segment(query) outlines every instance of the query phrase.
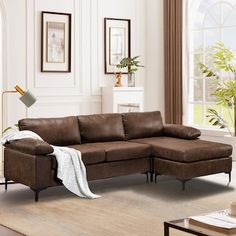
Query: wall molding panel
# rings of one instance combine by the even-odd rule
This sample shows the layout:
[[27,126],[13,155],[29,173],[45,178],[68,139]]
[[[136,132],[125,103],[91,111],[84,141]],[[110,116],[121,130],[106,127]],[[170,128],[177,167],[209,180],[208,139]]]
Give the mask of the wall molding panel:
[[2,43],[1,47],[2,53],[1,58],[2,56],[1,60],[2,66],[1,64],[2,73],[1,71],[2,75],[1,73],[2,78],[1,85],[1,89],[6,88],[7,84],[7,61],[8,63],[7,56],[7,14],[5,5],[4,1],[0,1],[0,5],[1,29],[1,33],[2,37],[1,42]]
[[[75,40],[74,46],[75,56],[75,88],[79,91],[79,95],[83,95],[83,72],[82,67],[81,65],[83,60],[81,59],[83,58],[82,51],[82,42],[80,39],[82,35],[82,22],[83,24],[82,17],[82,0],[78,1],[79,0],[74,0],[74,17],[75,21],[74,28],[75,36],[74,40]],[[79,26],[79,30],[76,30],[78,26]]]
[[90,12],[91,18],[91,23],[90,27],[91,31],[91,37],[90,41],[91,47],[91,84],[90,91],[91,89],[91,94],[95,96],[101,95],[101,89],[99,85],[99,70],[98,66],[99,56],[98,48],[99,50],[98,36],[99,32],[103,35],[104,33],[103,29],[102,29],[99,31],[98,21],[99,23],[98,12],[98,0],[90,0],[91,4]]
[[102,106],[101,96],[97,97],[93,97],[91,102],[90,105],[91,103],[90,107],[91,105],[90,109],[92,114],[97,114],[101,112]]
[[[7,80],[7,35],[7,15],[5,5],[3,1],[0,1],[0,28],[1,32],[0,33],[1,37],[0,44],[0,52],[1,50],[0,57],[1,57],[0,62],[1,63],[0,67],[0,71],[1,85],[0,84],[1,91],[6,88]],[[3,147],[1,147],[0,150],[0,177],[3,177],[3,160],[4,162],[3,153]],[[7,118],[7,116],[1,116],[0,121],[1,130],[3,130],[2,123],[2,118],[3,120],[3,126],[6,122]],[[6,102],[4,102],[4,105],[6,105]],[[7,114],[5,111],[4,109],[5,114]],[[2,100],[1,103],[2,105]]]
[[[6,17],[9,21],[8,25],[6,42],[11,43],[11,46],[7,45],[6,50],[9,50],[6,69],[7,79],[6,87],[11,88],[17,83],[23,87],[29,89],[37,96],[38,100],[36,104],[27,110],[21,104],[15,108],[14,104],[18,104],[17,97],[9,99],[7,112],[8,116],[7,123],[10,125],[25,117],[47,117],[85,114],[100,113],[102,105],[101,98],[101,86],[114,86],[114,75],[104,75],[104,17],[122,18],[131,19],[132,25],[132,35],[131,42],[133,55],[145,54],[145,35],[141,35],[145,30],[145,0],[121,0],[118,6],[116,0],[4,0],[6,12]],[[71,63],[72,69],[71,73],[43,73],[40,71],[41,55],[41,11],[66,12],[72,14],[72,58]],[[127,8],[122,7],[126,4]],[[126,84],[124,79],[123,84]]]
[[32,108],[29,108],[29,113],[30,117],[52,117],[51,113],[53,113],[53,117],[61,117],[73,115],[79,115],[82,111],[83,101],[70,99],[64,99],[60,101],[57,100],[59,99],[51,100],[52,101],[41,100],[37,101],[37,106],[33,106]]

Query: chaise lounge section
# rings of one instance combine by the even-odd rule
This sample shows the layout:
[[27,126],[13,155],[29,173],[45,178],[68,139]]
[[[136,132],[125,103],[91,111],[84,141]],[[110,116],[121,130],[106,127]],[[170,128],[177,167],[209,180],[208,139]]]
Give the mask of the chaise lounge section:
[[201,140],[188,140],[187,144],[185,140],[181,139],[172,137],[151,137],[153,138],[135,140],[135,142],[149,144],[152,146],[153,150],[152,154],[154,158],[153,167],[153,171],[155,175],[155,183],[157,175],[167,175],[174,176],[181,181],[183,186],[183,191],[185,188],[185,183],[192,178],[207,175],[224,172],[229,174],[229,181],[231,181],[231,177],[232,161],[230,156],[231,154],[231,148],[223,144],[212,142],[205,141]]
[[194,128],[177,125],[163,125],[160,111],[144,112],[118,114],[100,114],[81,116],[76,117],[27,119],[19,120],[19,130],[30,130],[40,135],[44,141],[29,139],[23,139],[5,144],[4,155],[5,160],[4,167],[4,173],[6,181],[6,190],[8,181],[12,180],[28,186],[35,192],[35,201],[38,201],[38,195],[40,191],[48,187],[60,185],[61,181],[56,177],[57,169],[57,162],[53,154],[53,148],[49,145],[67,146],[80,150],[82,154],[82,159],[86,167],[88,180],[94,180],[138,173],[150,173],[151,180],[158,175],[171,175],[182,181],[184,190],[186,181],[199,176],[214,174],[224,172],[230,175],[232,167],[232,147],[229,145],[200,140],[200,131]]

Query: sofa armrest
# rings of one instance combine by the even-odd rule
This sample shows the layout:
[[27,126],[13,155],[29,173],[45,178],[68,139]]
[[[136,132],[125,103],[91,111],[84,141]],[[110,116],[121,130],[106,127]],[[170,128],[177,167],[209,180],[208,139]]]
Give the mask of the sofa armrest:
[[17,150],[24,153],[34,155],[47,155],[53,152],[54,151],[52,146],[51,146],[46,142],[43,141],[30,138],[24,138],[26,139],[22,139],[14,141],[9,142],[4,145],[7,148],[11,148],[9,149]]
[[190,139],[190,140],[198,138],[201,134],[201,131],[195,128],[181,125],[169,124],[171,125],[164,125],[163,134],[164,136],[168,136],[173,137],[185,139]]

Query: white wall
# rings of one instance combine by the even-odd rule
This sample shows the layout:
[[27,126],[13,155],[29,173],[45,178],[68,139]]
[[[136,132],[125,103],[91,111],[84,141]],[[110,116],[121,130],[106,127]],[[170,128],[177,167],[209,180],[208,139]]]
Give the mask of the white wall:
[[145,104],[145,110],[160,110],[164,119],[164,34],[163,11],[163,0],[147,0],[147,14],[146,20],[147,24],[146,33],[147,36],[146,41],[146,90],[145,97],[146,95]]
[[[131,19],[131,25],[132,35],[131,40],[132,50],[132,55],[140,55],[143,63],[147,68],[146,59],[146,2],[151,1],[139,0],[34,0],[1,0],[5,6],[7,19],[7,72],[6,76],[7,84],[4,89],[11,89],[17,84],[32,91],[37,96],[38,100],[36,104],[27,110],[18,100],[18,95],[14,94],[7,95],[8,104],[6,127],[17,122],[20,118],[27,117],[47,117],[97,113],[101,112],[101,86],[113,85],[114,80],[112,76],[104,74],[104,27],[103,22],[105,17],[124,18]],[[46,11],[67,12],[72,13],[72,73],[40,73],[41,26],[41,11]],[[145,81],[146,69],[137,73],[137,85],[144,85]]]

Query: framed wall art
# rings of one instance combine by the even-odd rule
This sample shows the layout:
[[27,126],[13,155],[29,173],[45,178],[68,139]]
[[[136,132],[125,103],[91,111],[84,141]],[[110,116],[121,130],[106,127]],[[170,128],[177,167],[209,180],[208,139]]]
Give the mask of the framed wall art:
[[66,13],[48,12],[42,12],[42,30],[41,37],[42,35],[41,44],[41,72],[71,72],[71,14]]
[[[112,74],[116,72],[117,72],[116,65],[125,57],[130,57],[130,21],[131,20],[127,19],[126,19],[104,18],[104,33],[105,61],[105,74]],[[123,73],[127,73],[127,69],[124,69],[120,71]]]

